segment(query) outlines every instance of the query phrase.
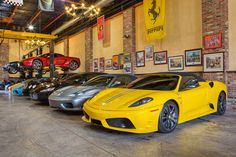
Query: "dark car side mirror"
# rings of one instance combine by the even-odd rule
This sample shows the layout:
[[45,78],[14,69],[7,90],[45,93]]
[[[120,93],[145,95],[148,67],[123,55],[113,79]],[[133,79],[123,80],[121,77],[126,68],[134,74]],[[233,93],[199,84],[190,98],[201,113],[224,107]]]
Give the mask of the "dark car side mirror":
[[122,85],[121,84],[121,82],[120,81],[116,81],[110,86],[115,87]]
[[192,79],[188,81],[185,83],[185,89],[190,89],[195,88],[199,86],[198,80],[196,79]]

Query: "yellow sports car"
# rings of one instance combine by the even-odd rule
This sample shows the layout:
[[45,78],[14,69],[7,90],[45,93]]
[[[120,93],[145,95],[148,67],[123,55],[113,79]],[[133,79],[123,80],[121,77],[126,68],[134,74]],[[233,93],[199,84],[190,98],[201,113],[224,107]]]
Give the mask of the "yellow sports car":
[[146,133],[158,131],[166,133],[173,131],[177,125],[196,118],[216,112],[217,114],[222,115],[225,113],[226,107],[227,92],[226,85],[217,81],[206,81],[196,75],[188,73],[161,73],[159,74],[147,75],[131,83],[128,88],[108,89],[101,92],[84,104],[84,115],[82,118],[84,121],[101,125],[106,128],[122,131],[136,133]]

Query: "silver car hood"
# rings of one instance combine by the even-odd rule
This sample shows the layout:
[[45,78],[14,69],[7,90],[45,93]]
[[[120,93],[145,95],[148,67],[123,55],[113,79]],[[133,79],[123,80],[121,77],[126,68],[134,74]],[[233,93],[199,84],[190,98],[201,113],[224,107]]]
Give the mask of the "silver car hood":
[[57,96],[67,97],[75,93],[82,95],[80,96],[85,95],[92,95],[106,88],[107,87],[95,86],[70,86],[70,88],[67,88],[63,90],[58,92],[53,92],[55,93],[52,95]]

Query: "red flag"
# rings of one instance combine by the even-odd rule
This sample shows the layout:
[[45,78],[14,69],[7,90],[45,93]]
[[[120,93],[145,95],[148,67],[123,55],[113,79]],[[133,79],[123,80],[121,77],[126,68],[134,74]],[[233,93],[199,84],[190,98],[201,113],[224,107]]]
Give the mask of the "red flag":
[[97,26],[98,36],[98,40],[104,40],[104,35],[105,37],[104,33],[105,35],[105,16],[104,15],[98,18],[97,19]]

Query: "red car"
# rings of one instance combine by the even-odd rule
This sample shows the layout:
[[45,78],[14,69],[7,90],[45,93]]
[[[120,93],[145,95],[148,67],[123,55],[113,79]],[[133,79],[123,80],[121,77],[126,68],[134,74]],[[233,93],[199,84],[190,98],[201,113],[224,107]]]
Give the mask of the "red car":
[[[63,69],[69,69],[73,71],[79,68],[80,64],[80,59],[78,58],[72,57],[68,57],[61,54],[54,53],[54,61],[55,67],[59,67]],[[28,58],[23,60],[22,63],[23,66],[26,67],[31,67],[36,70],[40,70],[44,68],[45,67],[49,67],[50,63],[50,53],[49,53],[36,57]]]

